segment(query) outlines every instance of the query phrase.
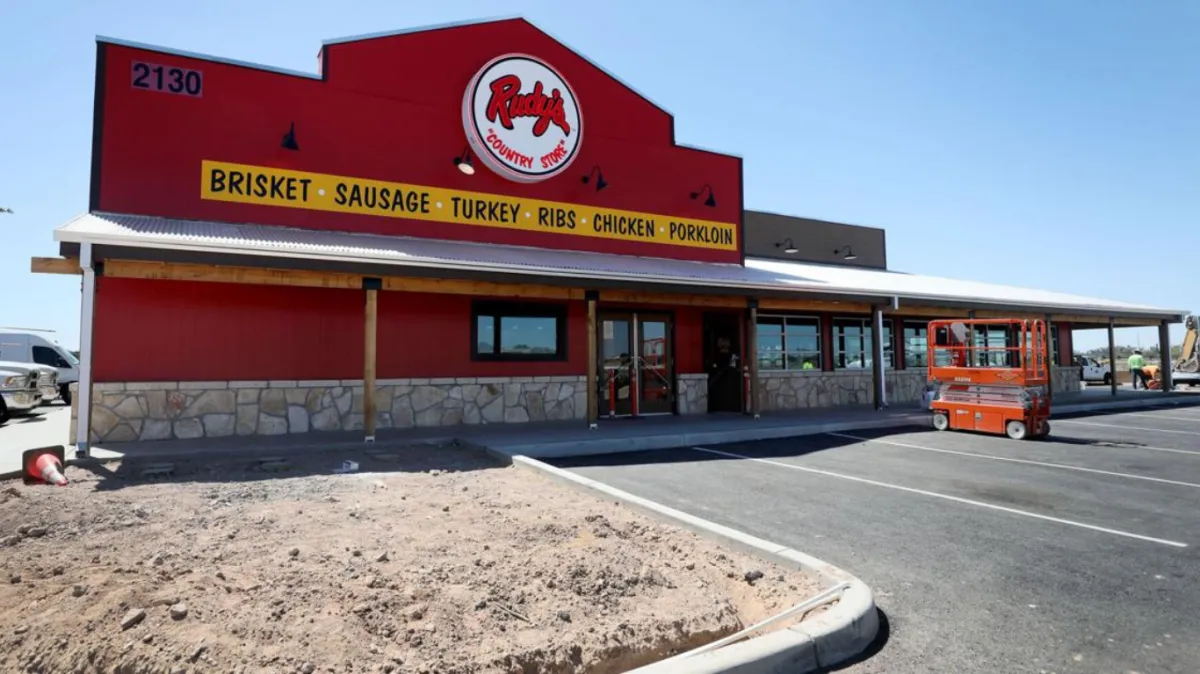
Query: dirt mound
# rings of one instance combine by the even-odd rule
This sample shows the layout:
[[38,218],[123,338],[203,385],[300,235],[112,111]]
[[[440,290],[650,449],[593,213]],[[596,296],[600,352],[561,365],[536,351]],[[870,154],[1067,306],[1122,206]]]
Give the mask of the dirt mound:
[[176,466],[173,474],[152,480],[130,465],[95,473],[69,467],[69,488],[27,487],[11,482],[0,488],[0,658],[0,671],[137,673],[218,672],[427,672],[439,674],[486,672],[620,672],[730,633],[819,592],[816,580],[732,552],[692,535],[514,468],[499,468],[466,451],[449,448],[406,449],[390,461],[362,459],[362,472],[331,475],[343,455],[291,459],[264,469],[248,461]]

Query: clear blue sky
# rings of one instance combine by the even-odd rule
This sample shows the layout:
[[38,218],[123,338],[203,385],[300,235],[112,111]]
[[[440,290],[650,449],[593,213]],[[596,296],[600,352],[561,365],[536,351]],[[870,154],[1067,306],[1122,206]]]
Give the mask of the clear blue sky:
[[[890,267],[906,271],[1023,285],[1195,311],[1200,267],[1200,1],[1075,0],[992,2],[885,0],[510,2],[464,0],[231,2],[77,2],[13,3],[0,24],[0,203],[17,211],[0,217],[0,324],[53,328],[71,348],[78,342],[79,280],[28,273],[30,256],[56,256],[51,230],[87,207],[94,66],[94,35],[100,34],[311,72],[320,43],[328,38],[501,15],[524,15],[673,112],[679,141],[744,155],[747,207],[887,228]],[[1153,330],[1127,330],[1120,341],[1155,343]],[[1104,340],[1102,331],[1080,334],[1079,347],[1097,346]]]

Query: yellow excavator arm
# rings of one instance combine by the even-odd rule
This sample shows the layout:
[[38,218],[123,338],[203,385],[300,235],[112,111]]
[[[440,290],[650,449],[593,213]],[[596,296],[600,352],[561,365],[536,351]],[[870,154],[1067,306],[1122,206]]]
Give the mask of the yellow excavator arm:
[[1191,314],[1185,321],[1186,332],[1184,336],[1180,358],[1173,363],[1173,371],[1193,373],[1200,372],[1200,327],[1200,317]]

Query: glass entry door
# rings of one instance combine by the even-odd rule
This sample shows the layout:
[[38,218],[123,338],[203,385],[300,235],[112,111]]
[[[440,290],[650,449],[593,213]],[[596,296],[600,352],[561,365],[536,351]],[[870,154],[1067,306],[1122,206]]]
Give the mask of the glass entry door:
[[674,412],[673,357],[671,350],[671,321],[669,316],[631,313],[601,314],[599,324],[599,396],[601,416],[638,416],[652,414],[670,414]]

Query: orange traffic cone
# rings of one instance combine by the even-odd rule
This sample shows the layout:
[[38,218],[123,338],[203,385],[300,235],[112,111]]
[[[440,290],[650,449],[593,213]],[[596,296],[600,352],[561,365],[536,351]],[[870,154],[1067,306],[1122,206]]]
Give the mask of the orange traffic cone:
[[64,446],[55,446],[28,450],[23,453],[24,479],[25,484],[42,483],[49,483],[59,486],[64,486],[68,483],[62,471],[64,456]]

